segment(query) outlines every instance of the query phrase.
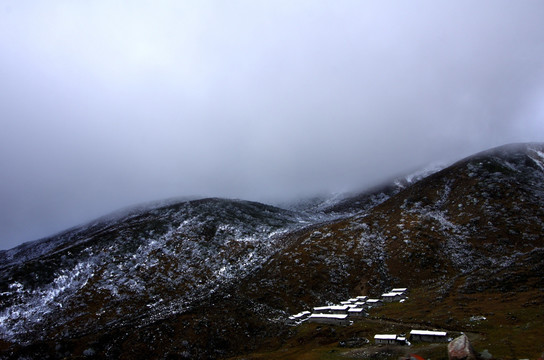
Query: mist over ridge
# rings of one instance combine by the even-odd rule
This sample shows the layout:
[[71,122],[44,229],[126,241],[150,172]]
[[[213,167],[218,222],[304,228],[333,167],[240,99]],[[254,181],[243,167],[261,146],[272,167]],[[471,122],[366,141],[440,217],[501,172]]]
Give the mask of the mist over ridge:
[[318,1],[255,3],[250,1],[186,3],[167,1],[158,5],[136,0],[129,5],[101,1],[85,4],[56,1],[40,4],[7,1],[0,5],[0,120],[0,249],[5,249],[52,234],[133,204],[181,196],[211,196],[273,202],[325,193],[336,193],[367,188],[437,161],[452,162],[479,151],[507,143],[544,140],[544,45],[543,3],[528,1],[460,1],[450,4],[421,0],[407,4]]

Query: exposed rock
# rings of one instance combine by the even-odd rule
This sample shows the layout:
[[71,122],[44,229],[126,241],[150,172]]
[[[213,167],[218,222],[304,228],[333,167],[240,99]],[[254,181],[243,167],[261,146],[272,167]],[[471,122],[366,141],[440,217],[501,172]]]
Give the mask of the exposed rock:
[[473,349],[467,336],[463,334],[451,341],[448,345],[448,356],[449,360],[476,360],[477,358],[474,349]]

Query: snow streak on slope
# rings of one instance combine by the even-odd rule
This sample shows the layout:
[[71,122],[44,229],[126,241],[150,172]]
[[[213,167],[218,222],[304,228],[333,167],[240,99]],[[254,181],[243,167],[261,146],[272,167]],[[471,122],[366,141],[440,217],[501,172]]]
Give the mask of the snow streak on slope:
[[[70,235],[73,246],[66,246],[66,241],[48,239],[48,251],[41,256],[33,254],[34,260],[4,266],[1,281],[0,333],[4,339],[21,340],[45,333],[46,328],[50,335],[54,327],[60,330],[76,321],[92,326],[110,324],[136,315],[155,319],[180,310],[224,284],[240,278],[263,262],[278,249],[276,242],[280,234],[307,223],[309,219],[291,212],[255,203],[210,199],[174,205],[130,216],[116,223],[98,226],[94,230],[78,231]],[[28,271],[34,272],[34,277],[28,280]],[[89,331],[89,328],[81,328],[76,331]]]

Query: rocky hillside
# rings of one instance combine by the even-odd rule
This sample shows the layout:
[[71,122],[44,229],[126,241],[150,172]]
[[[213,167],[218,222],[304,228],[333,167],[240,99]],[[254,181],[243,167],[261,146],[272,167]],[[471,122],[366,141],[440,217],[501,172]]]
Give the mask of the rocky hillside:
[[[400,283],[411,286],[438,280],[442,282],[464,275],[468,276],[463,288],[467,292],[490,290],[522,290],[535,285],[542,286],[541,278],[535,270],[543,258],[544,200],[544,149],[542,145],[519,145],[503,147],[479,154],[459,162],[414,184],[374,207],[372,211],[309,229],[299,235],[297,241],[278,255],[256,277],[263,280],[268,273],[271,279],[282,279],[285,284],[302,284],[312,278],[319,278],[318,289],[296,285],[296,289],[288,289],[309,297],[304,302],[327,296],[334,300],[345,297],[347,292],[381,291]],[[518,267],[525,268],[524,282],[516,281],[514,274],[498,276],[503,270]],[[280,294],[287,292],[275,281],[273,288]]]
[[[377,295],[392,287],[407,286],[413,289],[414,299],[403,310],[384,311],[385,315],[407,322],[423,323],[430,327],[463,331],[480,330],[480,342],[497,349],[506,357],[538,357],[542,353],[538,332],[544,330],[544,235],[544,146],[540,144],[506,146],[481,153],[463,160],[408,187],[364,213],[305,230],[297,235],[297,240],[270,261],[248,281],[245,290],[263,303],[288,308],[291,314],[320,304],[333,303],[359,294]],[[470,317],[484,315],[486,323],[471,324]]]
[[192,303],[213,293],[218,286],[227,284],[259,266],[277,250],[276,243],[282,240],[280,234],[310,221],[291,212],[256,203],[215,199],[206,199],[181,203],[144,211],[137,211],[109,221],[99,221],[86,227],[72,230],[58,236],[3,252],[0,273],[0,296],[2,307],[0,326],[2,339],[22,343],[43,339],[77,335],[115,327],[138,318],[139,323],[153,321],[181,311]]
[[[528,357],[538,355],[535,347],[504,341],[501,322],[509,315],[513,333],[523,330],[526,338],[543,330],[544,245],[544,144],[524,144],[507,146],[480,153],[418,180],[389,186],[317,207],[314,213],[306,209],[285,210],[257,203],[212,199],[185,202],[133,212],[0,253],[0,357],[16,359],[22,356],[56,358],[84,356],[103,358],[223,358],[256,352],[270,353],[271,359],[288,346],[293,347],[294,332],[284,321],[292,313],[356,295],[376,295],[394,286],[409,286],[418,297],[405,305],[411,312],[396,313],[394,308],[385,309],[383,315],[459,331],[475,330],[467,317],[487,312],[487,328],[478,329],[481,341],[496,346],[509,356]],[[307,338],[297,338],[296,345],[304,349]],[[478,305],[485,299],[487,311]],[[327,341],[338,343],[333,334]]]

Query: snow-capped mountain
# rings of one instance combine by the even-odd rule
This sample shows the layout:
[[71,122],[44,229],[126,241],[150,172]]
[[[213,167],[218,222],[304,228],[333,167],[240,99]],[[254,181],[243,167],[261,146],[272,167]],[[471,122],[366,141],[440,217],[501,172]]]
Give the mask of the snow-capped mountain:
[[[537,305],[544,300],[531,291],[544,288],[544,144],[521,144],[497,148],[475,155],[443,169],[433,169],[357,195],[299,203],[288,210],[252,202],[221,199],[191,200],[127,211],[57,235],[0,253],[0,355],[4,358],[73,358],[80,356],[103,358],[224,358],[260,350],[279,350],[292,334],[284,322],[289,314],[354,295],[378,294],[395,285],[409,286],[420,298],[421,304],[432,303],[432,309],[420,314],[423,320],[445,327],[454,325],[461,331],[466,330],[462,320],[467,297],[484,294],[497,319],[507,312],[516,312],[521,305],[508,298],[531,299]],[[531,332],[544,329],[543,319],[533,316]],[[489,332],[485,341],[501,343],[497,334]],[[488,294],[505,293],[498,301]],[[532,309],[532,302],[523,309]]]

